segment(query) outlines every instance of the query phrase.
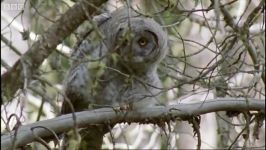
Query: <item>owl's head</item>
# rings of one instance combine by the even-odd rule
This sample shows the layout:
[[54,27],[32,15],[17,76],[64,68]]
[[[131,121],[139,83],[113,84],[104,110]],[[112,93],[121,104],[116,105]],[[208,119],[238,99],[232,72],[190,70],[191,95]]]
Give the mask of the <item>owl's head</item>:
[[155,21],[151,18],[144,17],[136,13],[132,10],[128,11],[127,8],[123,8],[116,11],[112,14],[112,17],[108,24],[110,30],[104,32],[109,32],[107,35],[107,41],[111,41],[109,44],[109,48],[114,52],[118,54],[123,63],[130,65],[130,67],[142,67],[149,66],[153,64],[157,64],[165,57],[167,50],[167,36],[160,25]]

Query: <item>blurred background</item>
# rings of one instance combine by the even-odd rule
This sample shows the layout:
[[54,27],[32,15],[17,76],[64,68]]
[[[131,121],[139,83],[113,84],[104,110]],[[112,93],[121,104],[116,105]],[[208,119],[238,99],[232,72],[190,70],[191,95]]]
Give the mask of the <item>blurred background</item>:
[[[167,105],[183,103],[190,103],[200,101],[205,101],[219,97],[247,97],[265,100],[265,2],[261,0],[190,0],[109,0],[106,4],[99,8],[99,13],[109,13],[122,6],[131,7],[143,15],[154,18],[164,29],[168,33],[169,49],[167,56],[160,65],[158,72],[165,88],[161,101]],[[1,132],[12,130],[19,121],[25,124],[52,118],[59,113],[62,102],[59,92],[62,88],[63,79],[69,67],[69,57],[80,35],[86,31],[94,28],[90,21],[85,21],[76,31],[64,40],[42,64],[39,69],[39,76],[46,80],[34,80],[24,89],[16,93],[16,96],[13,101],[1,105]],[[42,34],[76,2],[69,0],[1,0],[1,75],[11,68],[38,38]],[[103,148],[111,149],[115,148],[122,149],[195,149],[197,145],[197,138],[194,134],[192,126],[188,121],[177,120],[171,122],[164,129],[152,124],[118,124],[113,128],[112,132],[105,135]],[[241,114],[230,117],[223,112],[218,112],[202,115],[200,121],[200,128],[202,149],[229,148],[227,147],[240,148],[246,147],[265,149],[265,120],[262,121],[257,129],[258,123],[251,112],[247,115]],[[41,144],[31,143],[34,149],[46,149]],[[230,22],[236,26],[235,28],[229,25]],[[248,135],[248,138],[243,138],[243,134]],[[248,123],[248,130],[245,129]],[[260,11],[255,12],[256,8]],[[17,118],[12,114],[16,114]]]

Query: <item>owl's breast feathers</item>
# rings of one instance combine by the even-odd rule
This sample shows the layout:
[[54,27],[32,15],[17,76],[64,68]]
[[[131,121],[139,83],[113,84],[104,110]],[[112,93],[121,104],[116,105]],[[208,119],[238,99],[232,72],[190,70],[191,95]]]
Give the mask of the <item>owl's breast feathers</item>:
[[96,96],[95,103],[97,103],[104,106],[105,105],[114,106],[129,105],[127,104],[133,105],[133,109],[139,109],[139,108],[152,106],[160,103],[158,100],[159,94],[160,96],[161,83],[157,74],[153,73],[140,76],[131,76],[127,77],[118,73],[116,73],[112,71],[107,71],[110,73],[106,73],[104,78],[105,80],[100,81],[99,88],[99,92]]

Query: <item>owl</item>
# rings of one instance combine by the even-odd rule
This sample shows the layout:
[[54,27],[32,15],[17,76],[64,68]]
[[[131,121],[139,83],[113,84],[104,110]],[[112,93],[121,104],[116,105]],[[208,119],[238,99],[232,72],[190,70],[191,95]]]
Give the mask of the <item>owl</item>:
[[[65,94],[73,106],[75,111],[79,111],[105,107],[115,107],[136,110],[143,109],[160,103],[158,97],[161,93],[162,86],[157,71],[158,66],[167,53],[167,34],[158,23],[151,18],[145,17],[130,8],[120,8],[103,19],[98,19],[98,25],[97,32],[101,39],[95,40],[89,37],[82,41],[76,48],[72,54],[72,64],[65,78],[64,88]],[[62,114],[71,113],[70,104],[64,101],[62,107]],[[91,135],[96,134],[90,132]]]
[[[147,18],[128,8],[120,8],[108,16],[99,27],[99,31],[103,36],[102,41],[93,43],[88,39],[82,41],[81,43],[72,54],[72,65],[65,79],[65,93],[74,107],[75,111],[81,111],[89,108],[89,105],[97,107],[131,105],[133,110],[154,105],[159,102],[157,98],[161,91],[162,86],[158,76],[157,69],[158,65],[165,56],[167,51],[167,35],[158,23],[151,18]],[[70,113],[71,111],[68,104],[64,101],[62,108],[62,113]]]

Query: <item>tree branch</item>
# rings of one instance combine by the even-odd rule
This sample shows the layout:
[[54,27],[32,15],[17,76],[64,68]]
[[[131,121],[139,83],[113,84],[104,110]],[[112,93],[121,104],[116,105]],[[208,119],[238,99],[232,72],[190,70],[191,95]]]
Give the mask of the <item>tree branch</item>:
[[254,68],[259,72],[263,72],[261,74],[261,78],[265,85],[265,74],[264,70],[260,70],[260,66],[256,48],[254,46],[253,42],[249,39],[249,35],[250,31],[249,32],[249,27],[253,24],[252,21],[253,20],[255,15],[260,12],[261,9],[264,9],[264,5],[265,1],[261,1],[257,7],[250,13],[246,21],[242,27],[239,26],[235,23],[233,18],[229,13],[224,7],[221,7],[221,11],[224,17],[225,22],[236,32],[234,33],[238,33],[239,40],[240,39],[243,43],[243,44],[246,48],[254,64]]
[[[260,111],[265,114],[265,99],[261,100],[248,98],[218,98],[220,99],[206,100],[205,102],[201,102],[188,104],[182,104],[167,106],[156,106],[136,111],[124,111],[116,110],[112,108],[104,108],[95,110],[79,112],[76,113],[76,122],[79,128],[88,126],[88,125],[109,123],[112,124],[124,122],[154,123],[158,123],[164,121],[175,120],[176,118],[187,119],[191,117],[208,113],[212,112],[223,111]],[[5,150],[9,150],[12,146],[12,142],[15,138],[15,147],[19,147],[34,141],[36,136],[43,138],[52,136],[52,133],[42,128],[36,128],[42,126],[53,131],[58,134],[69,130],[73,127],[73,123],[72,114],[67,114],[55,118],[37,122],[19,127],[18,130],[8,133],[1,135],[1,149]],[[33,135],[31,128],[35,128],[34,133]],[[17,135],[14,137],[15,133]]]
[[[42,63],[44,59],[48,57],[56,47],[59,44],[78,27],[81,23],[87,19],[86,14],[93,14],[96,10],[96,8],[108,0],[90,0],[90,2],[87,0],[83,0],[78,2],[72,7],[45,32],[31,47],[14,65],[11,69],[1,76],[1,84],[2,92],[1,97],[2,101],[6,102],[6,101],[11,99],[17,90],[23,87],[23,85],[28,84],[23,82],[28,82],[36,72],[38,68]],[[86,12],[82,10],[88,11]]]

